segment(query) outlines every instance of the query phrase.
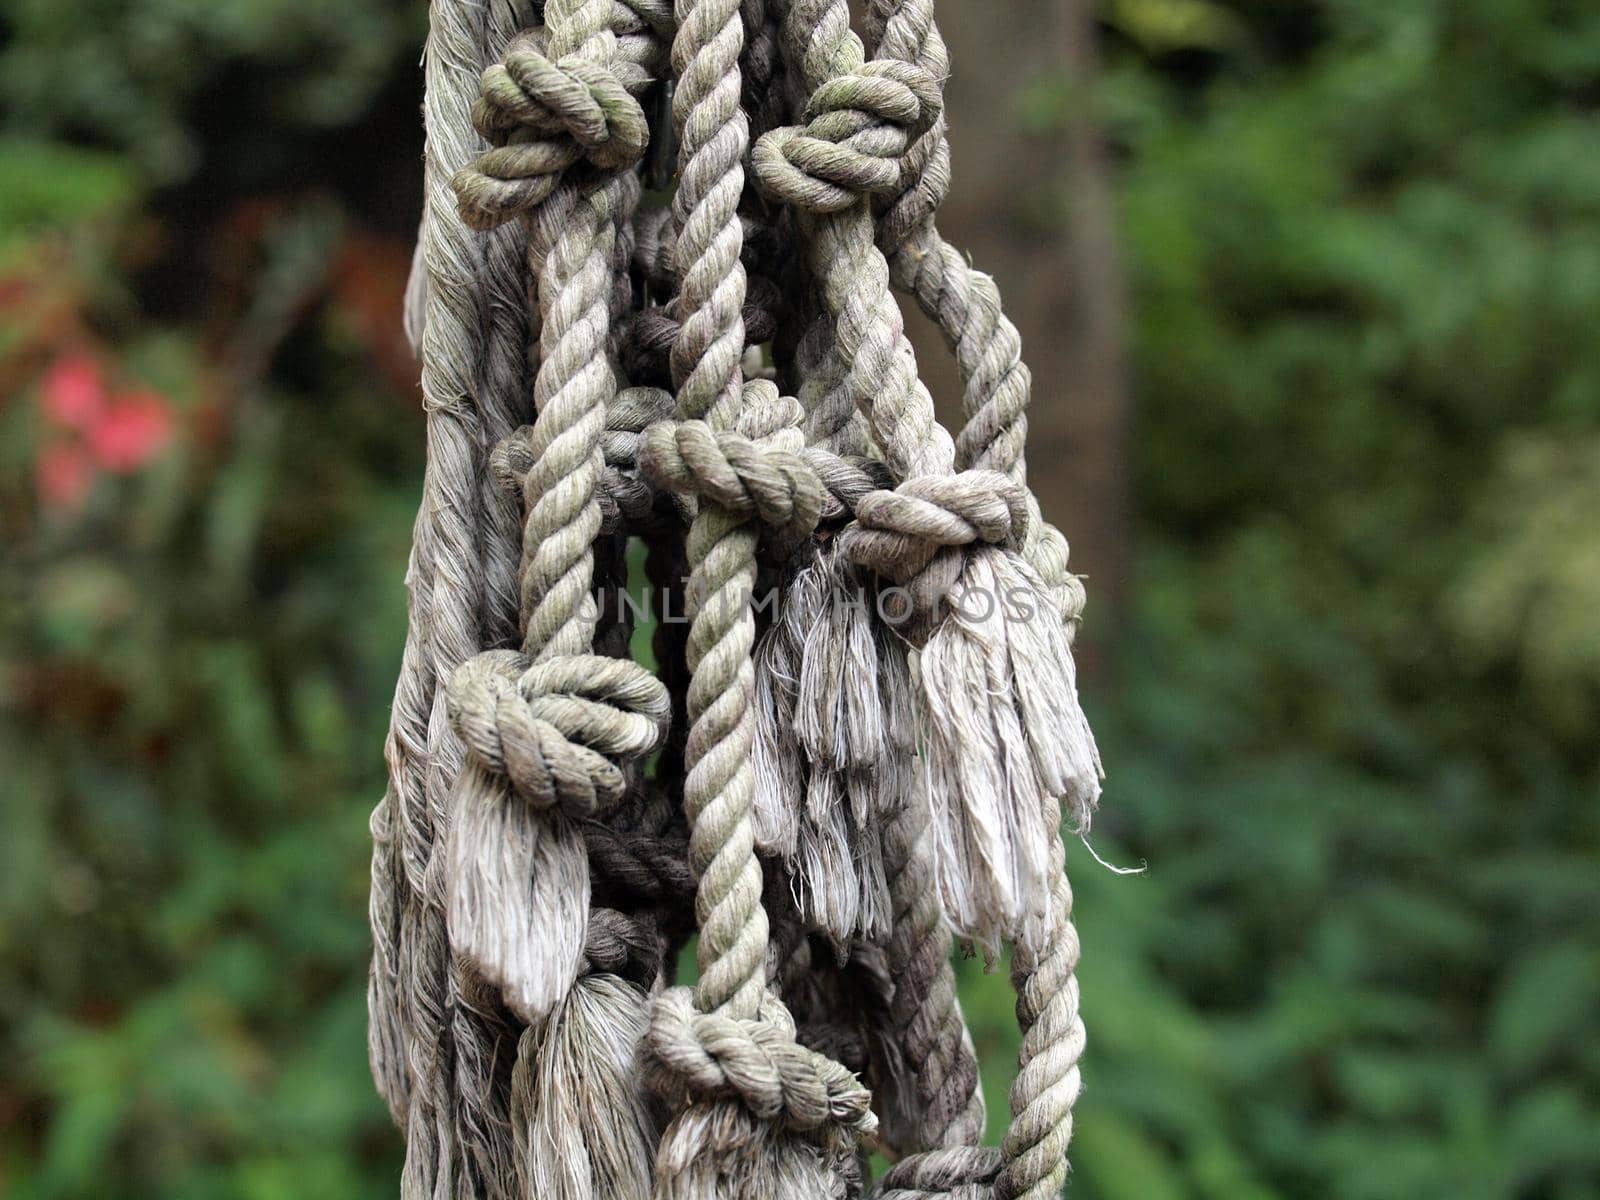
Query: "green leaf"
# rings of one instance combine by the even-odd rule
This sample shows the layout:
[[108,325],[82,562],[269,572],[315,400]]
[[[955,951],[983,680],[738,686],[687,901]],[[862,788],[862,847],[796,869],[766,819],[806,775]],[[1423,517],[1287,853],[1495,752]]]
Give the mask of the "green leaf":
[[1535,1068],[1572,1039],[1592,1036],[1593,1022],[1600,1017],[1600,954],[1585,944],[1565,942],[1533,949],[1513,963],[1494,1000],[1490,1016],[1488,1044],[1498,1064],[1519,1074]]
[[1167,1151],[1148,1137],[1136,1125],[1107,1110],[1085,1107],[1077,1124],[1073,1145],[1076,1175],[1092,1188],[1093,1194],[1106,1200],[1183,1200],[1189,1193]]
[[136,194],[134,174],[126,162],[117,156],[55,143],[0,137],[0,178],[6,182],[0,189],[0,241],[40,227],[63,228],[108,216],[129,204]]

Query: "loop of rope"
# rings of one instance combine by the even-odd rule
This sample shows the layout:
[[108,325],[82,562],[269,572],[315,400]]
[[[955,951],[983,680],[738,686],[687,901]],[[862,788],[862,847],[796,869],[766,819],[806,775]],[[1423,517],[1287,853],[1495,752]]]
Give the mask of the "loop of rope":
[[[954,352],[963,382],[963,425],[955,440],[958,465],[1003,471],[1022,484],[1027,479],[1024,455],[1032,374],[1022,360],[1020,334],[1003,311],[998,286],[941,236],[934,219],[951,183],[950,152],[942,115],[904,159],[905,175],[898,195],[879,197],[878,241],[888,258],[895,286],[911,294]],[[933,0],[872,0],[867,13],[867,40],[877,60],[915,63],[935,78],[943,78],[950,68],[946,47],[934,18]],[[1081,580],[1069,570],[1069,547],[1060,532],[1042,519],[1034,519],[1022,548],[1061,615],[1070,642],[1081,620],[1086,597]]]

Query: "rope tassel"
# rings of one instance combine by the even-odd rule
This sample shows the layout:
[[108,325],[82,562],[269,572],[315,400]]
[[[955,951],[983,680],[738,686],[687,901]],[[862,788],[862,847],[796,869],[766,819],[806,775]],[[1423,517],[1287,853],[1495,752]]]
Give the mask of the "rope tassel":
[[974,471],[936,481],[925,480],[864,498],[857,511],[857,525],[844,534],[845,552],[899,587],[899,627],[913,646],[919,698],[919,749],[934,822],[937,871],[947,912],[957,932],[978,942],[992,956],[1003,938],[1019,938],[1037,950],[1050,913],[1050,849],[1059,832],[1040,818],[1045,797],[1064,798],[1074,823],[1086,829],[1098,796],[1101,771],[1097,749],[1077,699],[1075,675],[1063,625],[1025,562],[1000,547],[1023,535],[1027,509],[1016,485],[996,473]]
[[[542,1022],[577,979],[589,909],[587,849],[577,821],[602,815],[620,801],[629,783],[625,763],[644,757],[662,742],[670,715],[670,699],[662,683],[636,663],[600,656],[572,656],[534,664],[513,651],[489,651],[467,662],[453,676],[447,693],[451,718],[470,755],[458,790],[456,819],[452,823],[448,920],[452,945],[503,991],[507,1005],[526,1022]],[[499,780],[511,783],[516,799],[508,803]]]
[[881,854],[871,823],[902,783],[901,761],[910,744],[895,746],[888,725],[890,713],[880,689],[882,647],[864,587],[833,545],[819,548],[788,580],[779,614],[754,651],[757,670],[755,759],[758,781],[753,817],[758,848],[781,856],[792,873],[802,915],[844,951],[854,937],[882,938],[888,931],[888,903]]
[[554,1200],[647,1200],[651,1193],[653,1157],[659,1130],[652,1106],[638,1085],[647,1020],[645,995],[637,986],[609,973],[587,975],[575,983],[549,1022],[529,1027],[512,1082],[515,1124],[521,1132],[518,1152],[529,1195]]

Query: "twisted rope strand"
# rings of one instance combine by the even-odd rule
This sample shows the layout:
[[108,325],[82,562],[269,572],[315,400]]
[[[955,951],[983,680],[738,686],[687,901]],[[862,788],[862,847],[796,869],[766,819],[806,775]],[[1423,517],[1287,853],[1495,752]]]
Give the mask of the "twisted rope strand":
[[[867,418],[895,479],[949,473],[954,463],[953,443],[935,421],[932,400],[917,375],[915,358],[889,287],[887,264],[875,245],[872,217],[866,198],[870,191],[899,177],[894,160],[908,148],[917,121],[932,120],[938,102],[927,81],[869,76],[860,40],[850,28],[848,6],[835,0],[796,0],[783,26],[790,45],[788,57],[812,94],[816,110],[842,113],[827,130],[842,135],[830,151],[781,129],[763,139],[754,161],[763,182],[779,196],[812,211],[812,262],[834,321],[840,356],[848,366],[848,390]],[[875,122],[848,114],[852,106],[879,119]],[[844,155],[853,137],[858,153]],[[884,163],[887,177],[875,166]]]
[[974,1047],[958,1000],[951,960],[953,941],[939,903],[927,809],[919,803],[904,803],[892,815],[883,829],[884,856],[892,907],[888,960],[895,986],[889,1010],[910,1078],[910,1095],[899,1097],[913,1140],[904,1150],[929,1150],[976,1144],[982,1136],[986,1117]]
[[[700,1010],[744,1019],[756,1016],[765,987],[767,919],[761,904],[761,869],[755,858],[750,823],[754,776],[750,765],[753,619],[748,607],[755,583],[756,531],[746,518],[706,504],[694,518],[687,543],[691,621],[686,651],[691,677],[686,703],[690,727],[685,752],[684,804],[690,823],[690,864],[700,881],[696,907],[700,930],[696,1002]],[[744,236],[738,214],[749,125],[740,104],[743,29],[738,0],[679,0],[673,60],[679,79],[673,114],[680,141],[681,177],[673,206],[681,330],[671,357],[680,419],[702,419],[713,432],[732,429],[742,393],[744,269],[739,258]]]
[[[482,450],[472,367],[481,344],[480,256],[454,210],[448,180],[477,149],[468,116],[483,35],[483,12],[475,6],[448,0],[433,0],[425,65],[426,199],[421,254],[427,284],[421,340],[429,467],[418,524],[428,526],[418,563],[431,565],[425,615],[413,612],[413,624],[422,621],[417,654],[427,657],[433,681],[440,680],[478,649],[483,588],[479,535],[478,467]],[[401,920],[400,949],[411,1095],[407,1108],[407,1151],[401,1194],[414,1199],[452,1196],[458,1179],[451,1094],[453,1050],[449,1019],[452,983],[444,924],[443,840],[449,817],[448,792],[461,758],[444,713],[443,697],[435,690],[430,696],[425,738],[427,759],[418,788],[414,772],[404,785],[411,798],[404,817],[411,845],[405,856],[412,893]],[[400,746],[416,736],[409,724],[424,693],[418,688],[395,714],[408,725]]]
[[1081,1090],[1080,1063],[1087,1039],[1080,1011],[1076,972],[1080,943],[1071,919],[1073,896],[1065,871],[1064,848],[1058,838],[1052,853],[1054,892],[1051,929],[1041,954],[1019,945],[1014,953],[1012,977],[1017,996],[1016,1013],[1022,1033],[1018,1073],[1010,1091],[1012,1121],[1002,1141],[1003,1168],[994,1187],[997,1200],[1052,1200],[1059,1196],[1069,1170],[1067,1155],[1073,1128],[1073,1108]]

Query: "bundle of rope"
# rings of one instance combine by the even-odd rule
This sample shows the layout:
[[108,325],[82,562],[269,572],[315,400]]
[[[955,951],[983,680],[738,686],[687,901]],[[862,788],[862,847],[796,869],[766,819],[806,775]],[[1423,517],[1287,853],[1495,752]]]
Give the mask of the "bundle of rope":
[[[370,1055],[379,1089],[406,1135],[405,1197],[738,1198],[1055,1196],[1063,1185],[1083,1040],[1061,820],[1086,826],[1099,790],[1100,762],[1078,704],[1069,645],[1084,602],[1065,547],[1027,489],[1023,451],[1030,380],[995,287],[939,235],[935,215],[950,178],[941,96],[948,63],[929,0],[871,0],[860,37],[844,0],[433,0],[426,63],[426,201],[407,319],[422,361],[429,457],[407,582],[411,619],[386,748],[390,785],[372,816]],[[975,1051],[956,996],[951,957],[957,941],[994,961],[1008,942],[1023,1041],[1008,1133],[987,1149]],[[942,331],[964,379],[963,426],[954,437],[938,424],[892,289],[909,294]],[[640,563],[654,629],[646,666],[633,658]],[[691,938],[698,968],[693,986],[675,986]],[[874,1185],[866,1167],[873,1150],[895,1163]]]

